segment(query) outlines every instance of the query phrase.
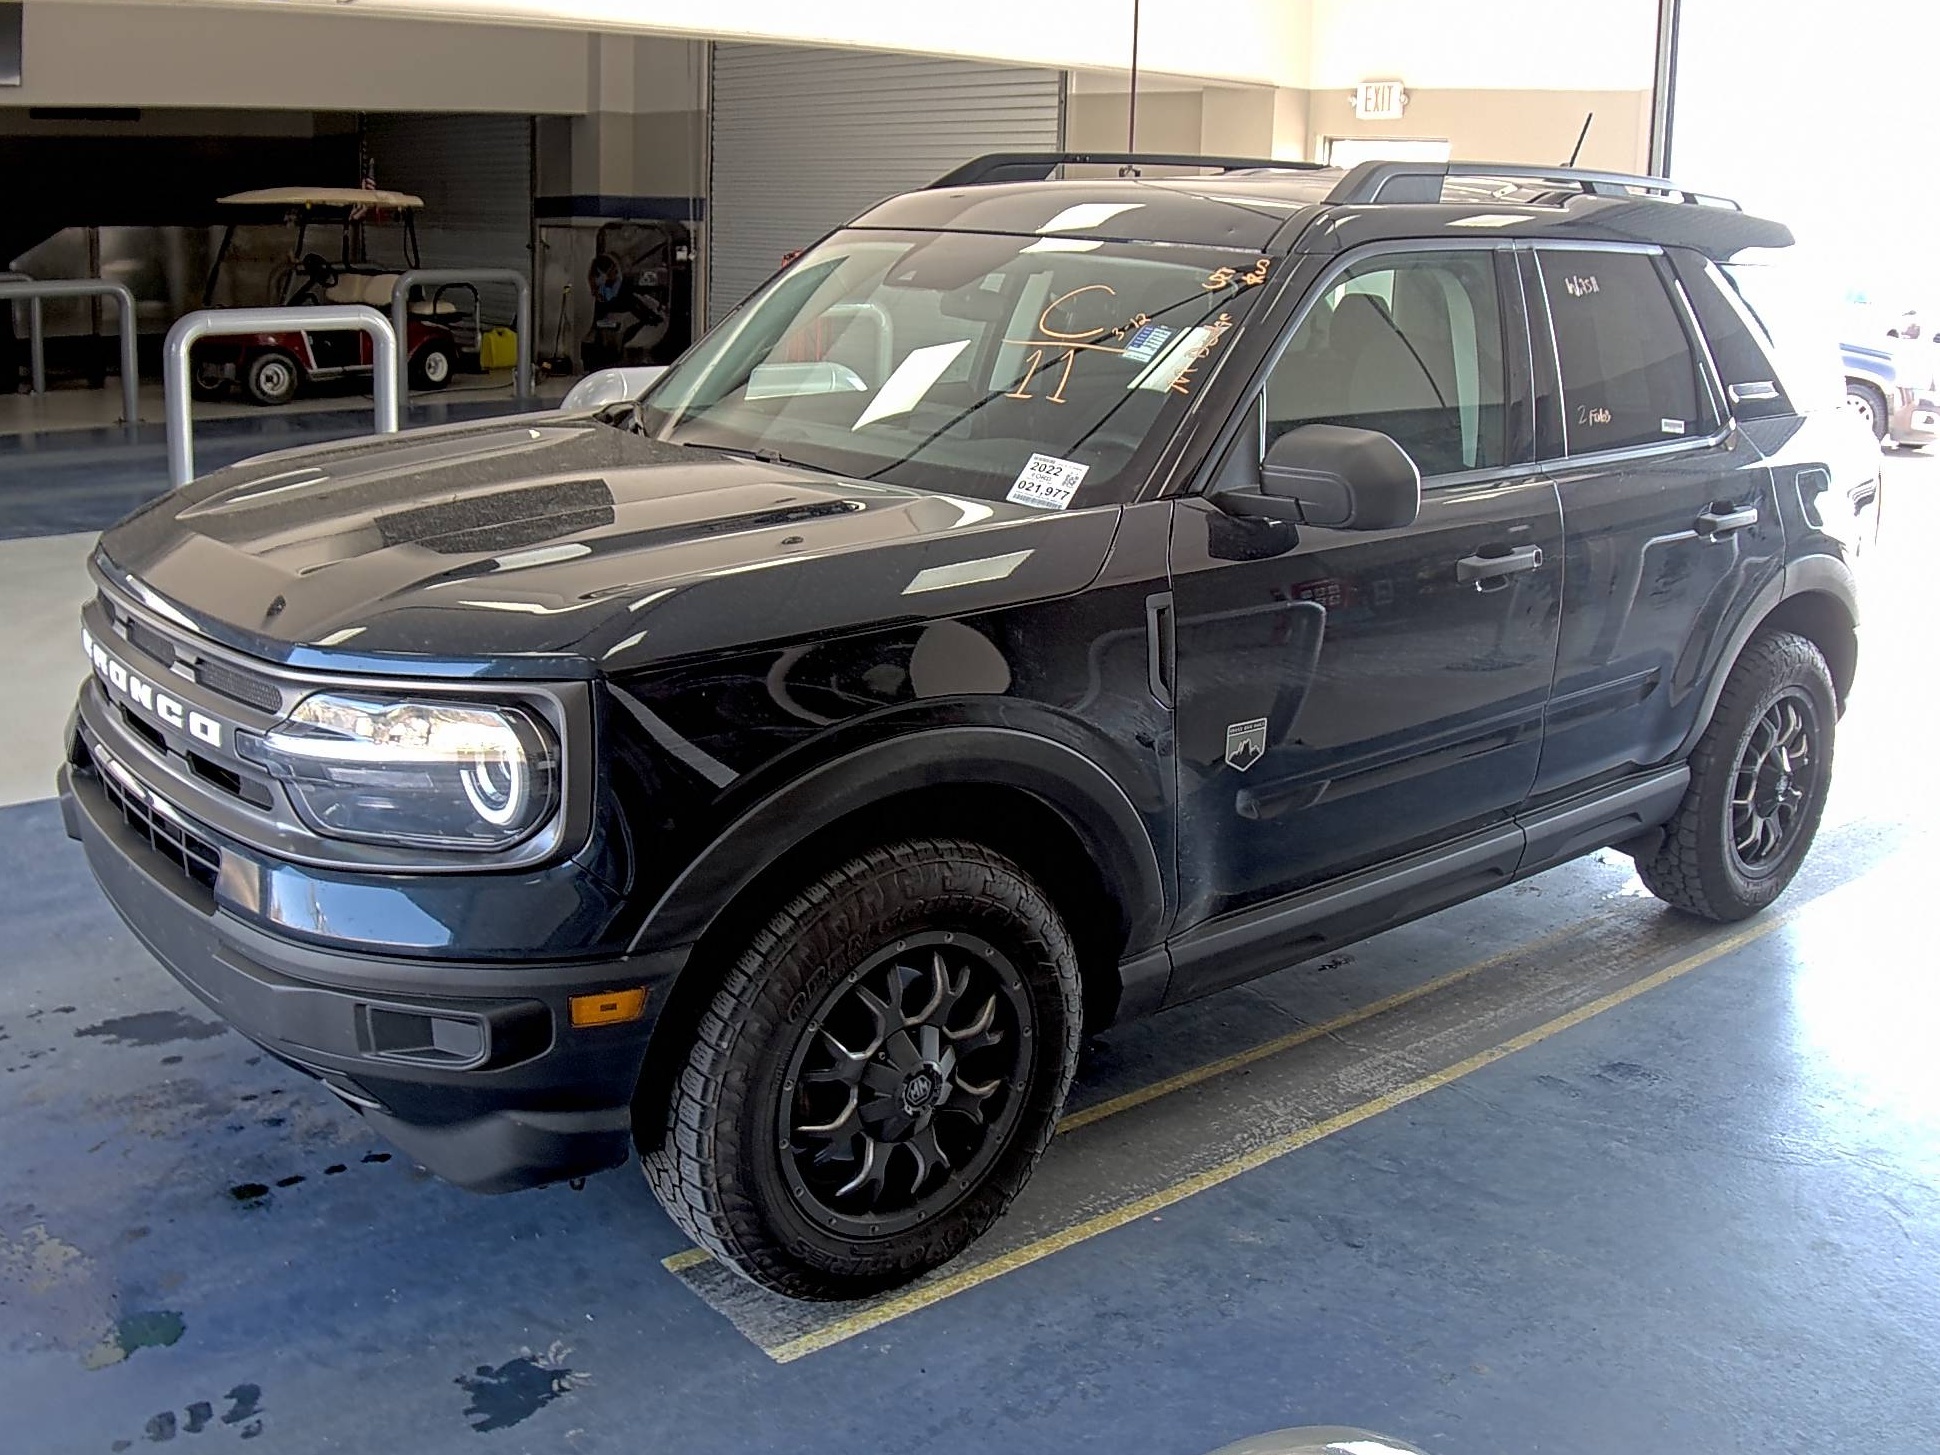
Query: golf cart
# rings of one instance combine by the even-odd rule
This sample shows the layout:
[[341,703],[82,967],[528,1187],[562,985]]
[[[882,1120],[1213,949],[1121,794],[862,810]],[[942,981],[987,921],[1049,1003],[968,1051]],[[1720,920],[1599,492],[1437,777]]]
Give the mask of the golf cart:
[[[242,192],[218,199],[221,205],[242,210],[226,229],[205,289],[205,307],[365,304],[387,314],[400,273],[420,265],[414,217],[423,200],[410,194],[365,188],[293,187]],[[197,397],[217,398],[235,383],[258,405],[284,405],[309,383],[367,374],[372,366],[372,343],[361,330],[296,331],[200,341],[192,353],[192,384]],[[476,367],[479,326],[477,289],[457,283],[411,303],[404,340],[414,389],[442,389],[463,360]],[[397,260],[389,266],[372,258],[379,244]],[[335,262],[314,246],[330,247],[333,232]],[[445,294],[470,295],[462,308]]]

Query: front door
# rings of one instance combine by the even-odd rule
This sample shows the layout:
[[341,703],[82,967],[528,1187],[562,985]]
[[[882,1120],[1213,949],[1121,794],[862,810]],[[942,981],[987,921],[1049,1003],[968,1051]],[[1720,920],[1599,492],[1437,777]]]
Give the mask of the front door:
[[[1534,783],[1556,647],[1561,593],[1561,521],[1555,488],[1531,462],[1527,337],[1508,251],[1427,250],[1367,255],[1331,272],[1271,372],[1253,426],[1242,435],[1240,468],[1256,475],[1264,448],[1285,431],[1315,421],[1382,430],[1408,449],[1425,477],[1420,518],[1407,529],[1365,532],[1299,527],[1227,515],[1208,497],[1182,499],[1176,512],[1171,554],[1175,615],[1181,931],[1262,907],[1321,882],[1480,830],[1507,826]],[[1196,994],[1255,972],[1260,966],[1235,959],[1184,970],[1174,994]]]
[[1524,258],[1538,340],[1554,339],[1555,361],[1545,357],[1539,439],[1562,502],[1568,541],[1562,633],[1536,798],[1559,798],[1670,759],[1694,729],[1730,632],[1759,594],[1783,570],[1784,544],[1769,466],[1741,429],[1729,427],[1663,259],[1649,249],[1543,248]]

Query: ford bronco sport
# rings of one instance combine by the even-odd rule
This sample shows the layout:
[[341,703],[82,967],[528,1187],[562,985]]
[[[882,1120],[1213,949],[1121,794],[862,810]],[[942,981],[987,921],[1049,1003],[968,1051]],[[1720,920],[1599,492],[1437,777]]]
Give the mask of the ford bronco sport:
[[515,1189],[640,1160],[679,1226],[750,1279],[797,1296],[849,1297],[904,1281],[962,1251],[1014,1199],[1054,1131],[1084,1030],[1202,996],[1614,844],[1670,905],[1718,921],[1754,914],[1784,889],[1815,836],[1857,653],[1854,556],[1875,518],[1879,461],[1842,407],[1831,358],[1798,368],[1733,275],[1788,231],[1657,179],[1492,165],[1369,163],[1348,171],[1214,159],[1193,175],[1050,180],[1065,156],[1005,155],[883,203],[805,252],[635,400],[285,452],[224,469],[147,505],[100,541],[81,643],[91,661],[59,783],[65,814],[108,897],[158,959],[221,1017],[351,1105],[430,1170],[473,1189]]

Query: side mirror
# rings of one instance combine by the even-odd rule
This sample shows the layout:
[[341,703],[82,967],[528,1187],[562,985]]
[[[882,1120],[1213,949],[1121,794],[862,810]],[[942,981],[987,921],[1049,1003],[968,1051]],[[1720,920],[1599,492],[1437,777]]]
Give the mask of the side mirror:
[[577,412],[637,398],[666,371],[666,366],[631,366],[606,368],[589,374],[574,384],[558,407],[564,412]]
[[1228,491],[1217,502],[1232,513],[1333,529],[1378,530],[1401,528],[1414,523],[1420,508],[1420,472],[1412,459],[1394,439],[1376,431],[1325,424],[1307,424],[1284,434],[1269,449],[1262,467],[1260,490]]

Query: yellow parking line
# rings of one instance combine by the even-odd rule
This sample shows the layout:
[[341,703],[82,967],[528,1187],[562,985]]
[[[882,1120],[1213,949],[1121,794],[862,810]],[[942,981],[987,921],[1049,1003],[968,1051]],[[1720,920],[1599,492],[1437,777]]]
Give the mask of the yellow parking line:
[[[1594,914],[1531,941],[1352,1010],[1326,1022],[1307,1026],[1226,1057],[1065,1115],[1056,1129],[1061,1135],[1275,1055],[1321,1037],[1331,1035],[1523,956],[1538,953],[1579,933],[1602,916]],[[663,1259],[663,1268],[676,1273],[710,1261],[712,1254],[692,1246]]]
[[1665,968],[1499,1044],[1329,1118],[1297,1130],[1168,1187],[952,1275],[916,1288],[766,1350],[777,1363],[787,1363],[861,1334],[1163,1209],[1457,1080],[1687,974],[1782,927],[1807,906],[1797,909],[1760,920]]
[[1324,1023],[1307,1026],[1229,1056],[1065,1115],[1057,1127],[1059,1133],[1070,1132],[1116,1114],[1273,1056],[1320,1037],[1331,1035],[1520,957],[1540,952],[1582,931],[1598,916],[1591,916],[1535,940],[1360,1007]]

